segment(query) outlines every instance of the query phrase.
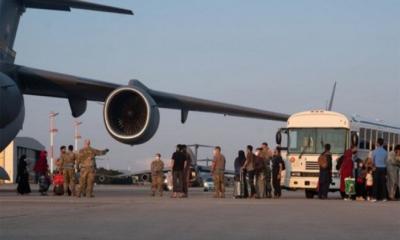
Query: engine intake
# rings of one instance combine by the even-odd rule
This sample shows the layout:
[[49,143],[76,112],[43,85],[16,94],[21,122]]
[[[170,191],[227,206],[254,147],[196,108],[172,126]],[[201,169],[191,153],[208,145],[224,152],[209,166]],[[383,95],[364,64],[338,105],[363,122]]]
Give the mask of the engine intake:
[[113,138],[120,142],[132,145],[144,143],[150,139],[154,135],[158,128],[159,122],[159,111],[157,106],[151,96],[144,90],[130,86],[116,89],[108,96],[105,102],[103,116],[104,114],[104,120],[107,130]]

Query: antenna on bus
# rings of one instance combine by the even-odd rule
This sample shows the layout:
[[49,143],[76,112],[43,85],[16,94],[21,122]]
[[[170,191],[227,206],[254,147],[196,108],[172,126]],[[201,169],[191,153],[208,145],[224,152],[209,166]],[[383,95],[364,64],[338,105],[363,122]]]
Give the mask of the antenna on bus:
[[328,105],[326,110],[331,111],[332,109],[335,95],[337,82],[335,80],[333,87],[331,97]]

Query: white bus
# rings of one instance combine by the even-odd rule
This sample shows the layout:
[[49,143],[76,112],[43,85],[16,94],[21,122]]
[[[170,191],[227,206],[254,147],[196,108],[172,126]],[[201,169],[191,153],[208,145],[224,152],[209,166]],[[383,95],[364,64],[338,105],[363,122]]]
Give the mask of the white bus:
[[343,155],[344,151],[350,147],[351,143],[358,144],[359,148],[357,155],[362,159],[366,159],[379,137],[383,138],[386,144],[389,149],[394,148],[395,144],[400,144],[400,127],[390,126],[378,121],[370,121],[355,117],[350,118],[340,113],[322,110],[316,110],[297,113],[292,115],[288,120],[286,128],[281,128],[277,133],[276,138],[277,144],[282,146],[282,156],[284,159],[286,168],[281,179],[281,183],[284,188],[295,190],[298,189],[304,189],[307,198],[313,198],[316,193],[319,173],[318,156],[324,151],[324,144],[329,143],[331,146],[331,150],[333,159],[331,191],[338,191],[340,188],[340,179],[339,174],[336,168],[337,159]]

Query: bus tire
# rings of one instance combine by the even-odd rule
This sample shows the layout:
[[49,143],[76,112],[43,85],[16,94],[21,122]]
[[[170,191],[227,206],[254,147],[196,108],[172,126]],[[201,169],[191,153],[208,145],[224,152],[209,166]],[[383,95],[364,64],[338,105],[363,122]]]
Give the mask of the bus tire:
[[305,195],[307,199],[313,199],[315,194],[317,193],[315,191],[310,189],[306,189],[305,191]]

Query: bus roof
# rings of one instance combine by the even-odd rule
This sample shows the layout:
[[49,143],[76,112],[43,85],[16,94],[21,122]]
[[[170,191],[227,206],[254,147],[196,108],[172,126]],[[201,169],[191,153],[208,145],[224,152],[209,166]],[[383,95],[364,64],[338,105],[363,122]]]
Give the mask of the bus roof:
[[356,115],[351,117],[351,121],[357,123],[365,124],[375,126],[377,127],[388,128],[395,130],[400,131],[400,127],[385,123],[384,121],[376,120],[374,120],[363,118],[360,116]]
[[289,117],[288,122],[288,128],[345,128],[350,129],[350,119],[343,114],[337,112],[322,110],[310,110],[312,111],[307,111],[296,113]]
[[395,130],[400,132],[400,127],[388,124],[382,121],[374,120],[363,118],[357,115],[349,117],[341,113],[331,111],[323,110],[311,110],[293,114],[289,117],[287,127],[290,128],[345,128],[350,129],[352,124],[363,124],[373,126],[380,128],[387,128]]

